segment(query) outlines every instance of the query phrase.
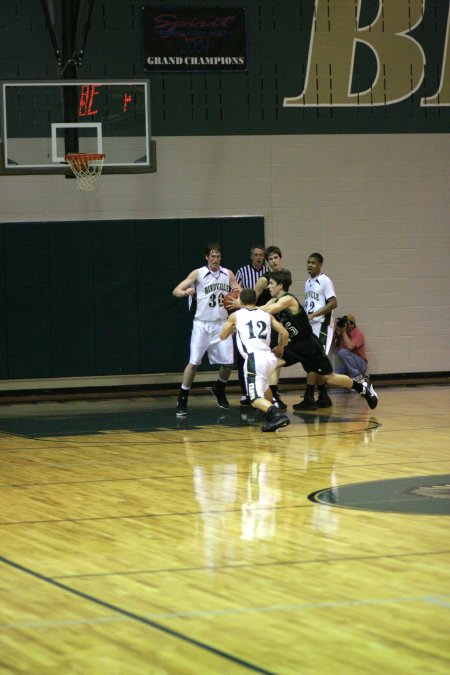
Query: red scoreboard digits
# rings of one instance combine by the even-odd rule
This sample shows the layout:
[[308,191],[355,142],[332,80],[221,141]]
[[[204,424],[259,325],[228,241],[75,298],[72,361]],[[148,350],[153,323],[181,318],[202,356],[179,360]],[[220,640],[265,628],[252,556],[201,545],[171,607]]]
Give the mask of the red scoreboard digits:
[[128,104],[132,102],[132,96],[126,92],[124,93],[123,106],[123,112],[126,112]]
[[[94,100],[97,95],[101,93],[102,85],[88,84],[81,86],[78,111],[78,117],[94,116],[101,112],[98,102]],[[130,105],[133,101],[133,95],[125,91],[123,94],[122,107],[123,113],[127,112]]]
[[78,113],[79,117],[90,116],[98,114],[98,109],[93,107],[94,105],[94,97],[99,94],[99,87],[96,85],[82,85],[79,103],[79,109]]

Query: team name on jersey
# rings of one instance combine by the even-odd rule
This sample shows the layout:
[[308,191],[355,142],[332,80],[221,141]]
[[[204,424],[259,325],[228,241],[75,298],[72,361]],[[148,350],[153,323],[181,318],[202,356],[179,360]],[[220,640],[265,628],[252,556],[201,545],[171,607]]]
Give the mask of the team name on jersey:
[[220,290],[225,291],[230,291],[230,287],[228,284],[220,283],[213,283],[203,289],[205,293],[208,293],[215,292]]
[[305,295],[305,297],[310,298],[312,298],[318,301],[319,299],[320,301],[320,296],[319,294],[314,292],[315,291],[307,291]]

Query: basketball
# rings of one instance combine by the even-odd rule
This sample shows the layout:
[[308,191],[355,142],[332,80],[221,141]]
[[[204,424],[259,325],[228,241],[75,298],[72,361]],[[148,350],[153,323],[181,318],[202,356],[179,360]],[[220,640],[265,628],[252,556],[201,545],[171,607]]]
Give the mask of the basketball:
[[230,300],[234,300],[238,298],[239,296],[239,291],[237,290],[233,290],[224,296],[223,303],[224,306],[228,313],[229,314],[233,313],[237,309],[234,307],[228,307]]

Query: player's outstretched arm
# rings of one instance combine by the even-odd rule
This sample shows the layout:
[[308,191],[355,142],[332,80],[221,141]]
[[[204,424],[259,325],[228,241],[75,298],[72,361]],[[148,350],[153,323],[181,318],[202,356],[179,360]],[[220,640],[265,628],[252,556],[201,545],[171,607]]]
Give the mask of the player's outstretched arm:
[[275,299],[270,299],[266,304],[259,307],[259,309],[269,313],[272,313],[268,308],[272,305],[276,303],[278,301]]
[[285,295],[278,299],[274,299],[270,301],[265,305],[260,308],[272,315],[276,314],[280,312],[285,309],[293,309],[295,300],[293,296]]

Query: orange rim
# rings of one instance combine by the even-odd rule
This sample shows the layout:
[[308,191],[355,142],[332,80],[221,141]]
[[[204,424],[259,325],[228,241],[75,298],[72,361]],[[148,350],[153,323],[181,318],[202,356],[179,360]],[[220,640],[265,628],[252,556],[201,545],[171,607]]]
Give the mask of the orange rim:
[[98,160],[105,158],[105,154],[99,153],[71,153],[65,155],[65,159],[70,162],[72,160],[79,160],[83,161]]

